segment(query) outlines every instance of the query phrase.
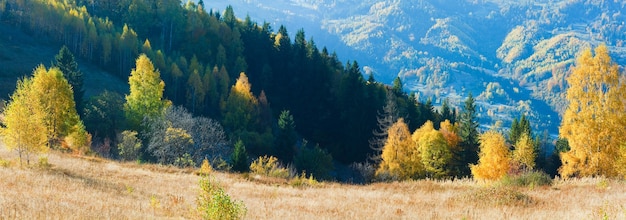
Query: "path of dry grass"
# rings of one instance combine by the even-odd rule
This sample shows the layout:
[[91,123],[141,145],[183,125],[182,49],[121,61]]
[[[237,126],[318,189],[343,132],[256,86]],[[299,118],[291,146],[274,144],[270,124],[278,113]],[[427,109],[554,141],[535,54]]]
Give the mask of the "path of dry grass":
[[[494,219],[599,219],[606,215],[611,219],[626,219],[626,182],[589,179],[570,181],[558,181],[550,187],[524,188],[492,188],[470,181],[422,181],[395,183],[383,183],[361,186],[326,183],[314,188],[295,188],[284,184],[272,185],[244,179],[241,175],[216,173],[216,177],[233,198],[244,202],[248,209],[247,219]],[[197,218],[194,213],[199,177],[189,171],[152,165],[139,165],[131,163],[120,163],[98,159],[79,158],[69,155],[51,153],[47,156],[52,167],[48,169],[21,168],[17,165],[14,154],[1,148],[0,158],[14,162],[10,167],[0,167],[0,219],[144,219]]]

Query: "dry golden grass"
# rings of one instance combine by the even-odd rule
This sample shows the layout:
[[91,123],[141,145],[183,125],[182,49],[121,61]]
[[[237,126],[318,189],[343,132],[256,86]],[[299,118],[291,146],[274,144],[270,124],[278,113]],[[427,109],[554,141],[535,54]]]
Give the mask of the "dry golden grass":
[[[323,183],[317,187],[292,187],[281,181],[260,181],[237,174],[213,173],[233,199],[244,201],[248,210],[246,219],[600,219],[605,215],[612,219],[626,219],[626,182],[605,179],[557,180],[552,186],[529,188],[495,188],[468,180],[458,181],[433,181],[429,180],[373,184],[363,186],[332,183]],[[78,157],[52,152],[48,156],[51,169],[21,168],[16,163],[15,153],[0,147],[0,158],[13,163],[7,167],[0,166],[0,219],[164,219],[197,218],[195,211],[199,178],[192,171],[153,165],[139,165],[132,163],[121,163],[95,158]]]

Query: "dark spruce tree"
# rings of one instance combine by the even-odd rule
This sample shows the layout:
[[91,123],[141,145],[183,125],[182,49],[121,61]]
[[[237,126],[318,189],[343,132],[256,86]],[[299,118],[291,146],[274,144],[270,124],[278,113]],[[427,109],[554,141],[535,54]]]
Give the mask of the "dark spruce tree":
[[289,110],[283,110],[280,115],[278,121],[278,135],[275,141],[276,152],[276,156],[282,161],[286,163],[290,163],[293,159],[296,145],[296,140],[295,123],[292,115],[291,115]]
[[461,158],[460,163],[456,164],[456,168],[460,176],[466,176],[470,175],[469,164],[476,164],[478,160],[478,128],[479,124],[477,120],[475,100],[470,92],[469,96],[464,103],[464,108],[460,115],[459,122],[459,135],[461,139],[461,144],[460,142],[461,149],[460,153],[459,158]]
[[234,171],[241,172],[247,172],[249,169],[248,161],[248,157],[245,146],[242,140],[238,140],[235,144],[234,146],[234,150],[231,156],[231,162],[232,168]]
[[71,86],[73,90],[74,99],[78,113],[82,115],[83,98],[84,92],[83,86],[84,82],[84,77],[82,72],[78,69],[78,65],[73,54],[71,52],[66,46],[63,46],[55,57],[53,64],[54,67],[58,67],[63,73],[68,82]]

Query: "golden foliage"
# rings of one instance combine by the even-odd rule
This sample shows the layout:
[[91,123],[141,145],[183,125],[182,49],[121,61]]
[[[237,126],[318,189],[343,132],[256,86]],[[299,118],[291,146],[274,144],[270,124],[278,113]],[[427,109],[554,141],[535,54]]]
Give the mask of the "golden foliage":
[[80,120],[76,110],[71,87],[59,69],[55,67],[48,70],[41,64],[33,71],[31,94],[37,101],[41,107],[44,113],[43,120],[47,128],[45,131],[47,131],[48,140],[52,142],[70,134],[73,130],[73,128]]
[[131,125],[137,127],[141,122],[145,116],[152,117],[159,115],[167,106],[169,102],[162,100],[165,83],[161,80],[159,71],[155,69],[149,58],[143,53],[136,61],[136,68],[132,70],[129,78],[130,94],[126,96],[126,102],[124,105],[125,112],[128,120]]
[[620,145],[626,141],[624,130],[626,126],[626,88],[624,80],[620,80],[619,67],[611,61],[607,47],[602,45],[595,49],[595,57],[589,48],[578,58],[577,63],[568,79],[567,99],[569,104],[564,114],[559,132],[561,137],[568,139],[570,146],[570,151],[561,153],[562,166],[559,171],[563,177],[578,176],[594,176],[601,175],[610,177],[618,175],[615,165]]
[[270,177],[289,178],[291,172],[286,168],[282,167],[276,157],[265,155],[267,156],[261,156],[254,160],[250,166],[250,171],[253,173]]
[[32,94],[32,82],[29,78],[17,81],[17,87],[4,111],[4,128],[2,128],[2,133],[3,141],[8,149],[17,151],[21,162],[24,155],[29,163],[30,161],[30,154],[37,153],[47,150],[46,141],[47,143],[46,128],[44,121],[44,111],[38,103],[36,99]]
[[512,160],[520,165],[522,165],[525,169],[532,170],[535,166],[536,153],[534,149],[533,143],[530,137],[526,133],[522,133],[522,135],[519,139],[515,145],[515,149],[512,154]]
[[418,146],[418,150],[421,157],[420,159],[427,176],[437,178],[441,178],[447,176],[449,171],[446,167],[450,164],[453,155],[442,133],[434,129],[432,121],[428,121],[413,133],[412,138]]
[[201,166],[198,172],[199,175],[210,175],[213,171],[213,169],[211,165],[208,160],[208,159],[205,158],[202,162]]
[[497,180],[505,176],[509,168],[510,163],[509,150],[507,146],[503,135],[495,131],[492,130],[485,133],[480,136],[480,147],[479,160],[477,165],[470,165],[472,175],[477,179],[488,180]]
[[231,88],[228,99],[223,107],[224,117],[224,126],[230,129],[237,129],[248,130],[251,126],[257,112],[258,101],[251,91],[251,86],[245,73],[242,72],[236,82]]
[[397,122],[392,125],[388,130],[388,137],[383,149],[381,156],[382,160],[376,173],[376,176],[380,178],[388,178],[407,179],[417,177],[423,175],[423,167],[419,153],[419,152],[415,143],[412,139],[408,126],[401,117]]

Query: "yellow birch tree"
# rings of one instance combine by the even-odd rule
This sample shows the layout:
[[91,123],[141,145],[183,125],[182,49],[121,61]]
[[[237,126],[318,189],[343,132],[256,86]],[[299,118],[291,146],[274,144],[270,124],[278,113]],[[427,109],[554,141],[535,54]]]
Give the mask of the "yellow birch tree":
[[25,157],[28,165],[30,162],[30,154],[47,151],[47,128],[44,123],[44,113],[31,91],[32,81],[27,78],[17,82],[17,87],[4,111],[4,123],[5,127],[1,130],[3,141],[9,150],[16,150],[19,156],[21,165],[23,157]]
[[376,176],[380,178],[387,178],[406,179],[418,177],[423,173],[423,166],[422,166],[415,142],[412,139],[408,126],[404,121],[405,120],[401,118],[388,129],[388,137],[383,148],[381,156],[382,160],[376,172]]
[[603,45],[596,47],[594,56],[590,49],[585,50],[578,59],[576,65],[567,80],[569,85],[566,98],[569,104],[564,114],[559,132],[561,137],[569,140],[570,150],[561,154],[562,165],[559,171],[563,177],[580,176],[603,176],[612,177],[618,175],[615,162],[619,160],[619,146],[626,141],[625,129],[626,125],[626,88],[624,84],[624,78],[620,79],[619,67],[611,61],[607,47]]
[[54,147],[61,139],[74,131],[77,124],[80,120],[76,110],[72,89],[68,82],[64,77],[62,72],[58,68],[54,67],[47,70],[42,64],[35,69],[33,73],[31,91],[30,95],[37,101],[43,111],[43,119],[46,129],[49,147]]
[[452,159],[452,153],[442,133],[434,129],[434,125],[431,121],[427,121],[424,125],[414,132],[412,136],[414,142],[417,144],[419,153],[421,157],[420,158],[427,176],[437,178],[441,178],[447,176],[449,172],[448,166]]
[[534,169],[535,165],[536,153],[533,145],[534,145],[532,140],[526,133],[522,133],[521,136],[515,145],[515,149],[512,154],[512,160],[521,166],[525,170],[530,170]]
[[505,176],[509,168],[510,164],[509,150],[506,145],[506,141],[503,135],[494,130],[490,130],[483,134],[479,138],[480,145],[479,160],[477,165],[470,165],[471,172],[474,178],[484,180],[497,180]]

